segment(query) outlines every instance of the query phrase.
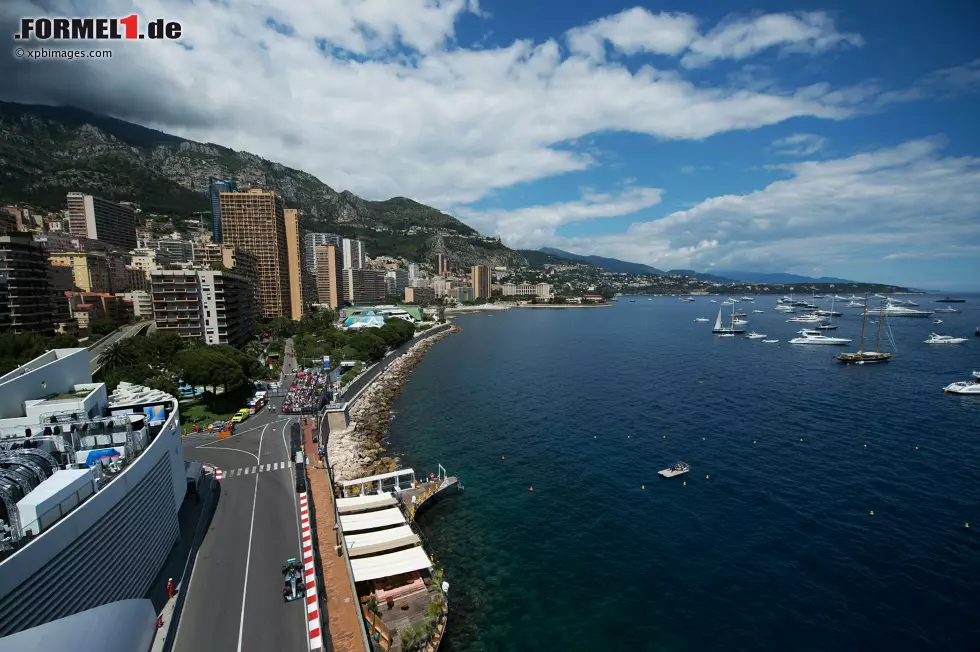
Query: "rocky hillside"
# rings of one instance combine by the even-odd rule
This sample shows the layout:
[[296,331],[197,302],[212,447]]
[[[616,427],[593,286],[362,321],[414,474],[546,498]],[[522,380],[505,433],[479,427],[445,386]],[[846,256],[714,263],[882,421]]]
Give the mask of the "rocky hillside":
[[402,197],[381,201],[366,201],[347,191],[337,192],[313,176],[246,152],[237,152],[219,145],[194,142],[127,122],[67,107],[47,107],[0,102],[0,204],[25,204],[49,211],[65,208],[65,194],[70,191],[86,192],[116,200],[137,202],[144,212],[182,217],[210,210],[205,192],[209,177],[235,177],[240,188],[259,187],[273,190],[282,195],[288,207],[299,208],[306,229],[336,232],[365,239],[370,256],[382,254],[429,261],[437,252],[448,252],[453,262],[461,266],[476,264],[511,265],[523,264],[523,257],[439,210]]

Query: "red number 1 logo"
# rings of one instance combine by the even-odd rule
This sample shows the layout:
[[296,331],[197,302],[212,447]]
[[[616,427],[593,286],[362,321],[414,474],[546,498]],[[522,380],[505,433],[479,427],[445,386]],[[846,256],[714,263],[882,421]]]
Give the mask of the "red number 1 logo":
[[138,27],[138,16],[135,14],[119,19],[119,23],[125,26],[125,39],[137,39],[138,35],[137,33]]

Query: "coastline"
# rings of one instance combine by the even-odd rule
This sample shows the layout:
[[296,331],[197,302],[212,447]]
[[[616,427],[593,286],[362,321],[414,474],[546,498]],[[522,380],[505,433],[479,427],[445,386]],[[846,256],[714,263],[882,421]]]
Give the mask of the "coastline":
[[558,309],[598,308],[615,306],[615,302],[608,302],[606,303],[574,304],[530,304],[515,306],[519,308]]
[[328,439],[328,455],[336,480],[340,481],[396,470],[399,459],[386,456],[386,450],[380,443],[388,429],[391,402],[398,394],[402,385],[415,367],[420,363],[428,349],[435,343],[460,330],[454,324],[448,330],[417,342],[395,360],[374,379],[358,396],[350,407],[350,427],[344,431],[331,433]]

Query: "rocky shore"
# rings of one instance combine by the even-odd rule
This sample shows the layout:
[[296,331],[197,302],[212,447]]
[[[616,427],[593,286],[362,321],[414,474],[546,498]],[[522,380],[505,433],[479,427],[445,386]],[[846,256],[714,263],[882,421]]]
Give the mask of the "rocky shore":
[[351,426],[344,432],[332,432],[328,439],[328,458],[337,480],[345,480],[396,470],[398,460],[385,456],[386,450],[379,444],[388,430],[390,405],[397,396],[404,381],[434,343],[459,330],[454,326],[448,330],[420,341],[412,346],[388,366],[361,394],[350,408]]

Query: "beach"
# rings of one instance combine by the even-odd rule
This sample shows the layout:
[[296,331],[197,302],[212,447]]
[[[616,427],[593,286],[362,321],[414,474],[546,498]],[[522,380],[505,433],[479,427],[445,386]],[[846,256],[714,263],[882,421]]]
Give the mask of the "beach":
[[458,327],[454,326],[442,333],[420,340],[392,362],[370,385],[361,392],[350,406],[350,426],[346,431],[332,432],[328,438],[328,457],[337,480],[346,480],[396,470],[399,459],[387,456],[385,448],[380,443],[388,431],[390,407],[393,400],[399,393],[402,385],[412,371],[420,362],[429,348],[438,341],[458,331]]

